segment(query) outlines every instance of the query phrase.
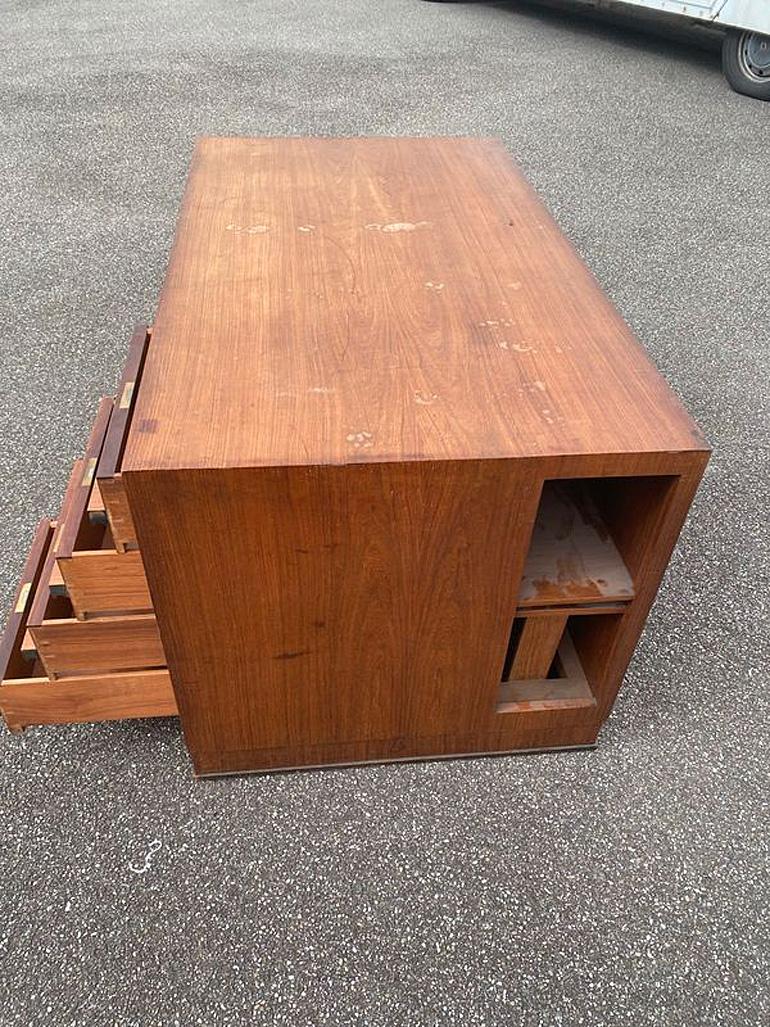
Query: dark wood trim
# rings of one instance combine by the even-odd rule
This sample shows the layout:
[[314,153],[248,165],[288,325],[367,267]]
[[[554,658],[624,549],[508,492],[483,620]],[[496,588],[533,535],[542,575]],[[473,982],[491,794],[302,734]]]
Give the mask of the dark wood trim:
[[23,676],[26,662],[21,654],[21,647],[27,624],[28,617],[44,566],[54,529],[54,525],[47,517],[38,523],[31,548],[24,566],[21,579],[7,623],[0,642],[0,679]]
[[151,332],[146,324],[137,324],[130,341],[127,360],[123,372],[106,433],[96,473],[96,479],[110,478],[119,473],[121,461],[129,426],[135,403],[135,398],[145,359]]

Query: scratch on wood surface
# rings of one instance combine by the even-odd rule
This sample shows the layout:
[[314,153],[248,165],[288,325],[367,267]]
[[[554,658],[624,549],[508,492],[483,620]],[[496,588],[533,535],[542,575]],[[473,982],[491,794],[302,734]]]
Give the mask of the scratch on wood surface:
[[244,233],[247,234],[264,234],[270,232],[270,226],[264,224],[242,225],[234,223],[231,223],[226,226],[226,231],[231,231],[238,234]]
[[421,221],[417,222],[396,222],[384,224],[376,223],[369,223],[364,226],[367,230],[373,230],[387,233],[412,232],[421,227],[429,226],[430,222],[426,221]]

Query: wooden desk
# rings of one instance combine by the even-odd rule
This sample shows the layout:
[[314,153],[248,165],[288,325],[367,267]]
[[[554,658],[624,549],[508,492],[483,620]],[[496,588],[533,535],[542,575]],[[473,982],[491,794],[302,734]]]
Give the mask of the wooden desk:
[[[97,462],[98,497],[85,495],[77,524],[103,524],[100,546],[47,557],[64,579],[45,580],[43,593],[65,596],[98,557],[103,568],[94,594],[69,613],[80,624],[120,620],[132,640],[140,628],[156,663],[108,668],[113,675],[153,674],[166,707],[176,702],[197,773],[204,774],[363,761],[591,745],[611,707],[707,460],[708,450],[696,428],[498,142],[463,139],[203,139],[197,146],[170,264],[152,333],[139,330]],[[7,680],[0,689],[0,707],[15,726],[39,721],[12,704],[23,685]],[[28,631],[27,656],[38,657],[54,619],[39,613]],[[67,655],[60,677],[85,663]],[[121,570],[119,596],[109,590]]]

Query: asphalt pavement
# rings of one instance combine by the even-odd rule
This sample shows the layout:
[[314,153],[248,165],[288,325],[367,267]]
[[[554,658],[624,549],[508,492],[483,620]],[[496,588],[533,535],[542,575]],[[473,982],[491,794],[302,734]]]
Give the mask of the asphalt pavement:
[[10,0],[0,18],[0,605],[8,611],[36,520],[57,512],[72,459],[80,452],[98,397],[115,389],[132,323],[153,318],[194,139],[199,134],[476,134],[500,136],[709,439],[715,453],[614,711],[594,752],[381,766],[195,782],[175,720],[34,729],[19,737],[0,731],[0,1023],[5,1027],[183,1027],[239,1024],[359,1027],[508,1025],[753,1027],[770,1021],[768,566],[770,315],[767,248],[770,106],[732,93],[721,76],[718,52],[697,33],[668,34],[519,3],[428,4],[415,0],[262,0],[258,4],[205,0]]

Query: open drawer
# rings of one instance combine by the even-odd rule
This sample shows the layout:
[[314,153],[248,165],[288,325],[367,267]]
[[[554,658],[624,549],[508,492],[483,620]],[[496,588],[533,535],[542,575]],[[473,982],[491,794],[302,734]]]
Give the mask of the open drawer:
[[[69,598],[74,616],[80,620],[119,613],[139,614],[152,612],[152,603],[140,553],[133,538],[133,527],[119,473],[102,477],[100,489],[97,478],[99,468],[114,469],[119,460],[128,423],[134,379],[143,360],[148,332],[142,325],[134,334],[118,399],[104,398],[100,402],[83,458],[75,463],[69,480],[50,551],[46,577],[52,592]],[[31,623],[39,623],[47,598],[40,598]],[[107,508],[104,501],[104,493],[112,496],[112,506]],[[114,531],[120,532],[120,543],[115,541]]]
[[[40,521],[4,634],[0,642],[0,710],[8,726],[15,731],[31,725],[176,715],[177,709],[170,678],[163,659],[156,628],[146,633],[150,646],[143,644],[132,620],[154,621],[154,618],[105,618],[85,623],[60,615],[66,612],[67,598],[50,594],[46,577],[52,567],[52,547],[58,525],[47,520]],[[47,591],[48,597],[45,607],[46,618],[35,626],[29,622],[36,604],[40,604]],[[56,675],[49,673],[38,646],[46,645],[58,670]],[[118,658],[107,651],[110,644],[123,654]],[[112,620],[112,630],[98,626]],[[81,629],[89,629],[94,633],[86,638]],[[37,641],[33,640],[32,632],[41,632]]]
[[105,402],[112,408],[111,401],[107,399],[100,406],[85,458],[74,465],[63,503],[53,549],[53,558],[48,579],[51,593],[69,597],[75,617],[81,620],[107,614],[152,612],[152,603],[140,551],[136,549],[117,550],[105,515],[94,500],[93,494],[97,487],[92,474],[95,459],[88,454],[94,452],[93,437],[107,424],[101,413]]
[[136,547],[136,534],[120,470],[126,440],[133,410],[135,392],[142,370],[152,330],[145,325],[138,325],[134,332],[130,344],[128,357],[106,431],[96,470],[96,478],[99,497],[103,503],[115,548],[120,553]]
[[[56,581],[52,583],[57,565],[57,546],[70,532],[64,531],[60,522],[54,531],[52,539],[42,556],[36,586],[27,617],[27,631],[21,645],[22,654],[29,660],[39,659],[47,675],[54,678],[69,674],[164,667],[165,658],[153,613],[103,615],[82,619],[76,618],[71,598],[63,593]],[[68,510],[73,484],[80,480],[83,460],[75,464],[63,509]]]

